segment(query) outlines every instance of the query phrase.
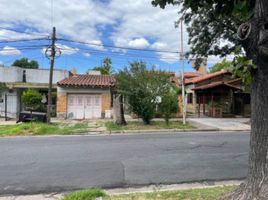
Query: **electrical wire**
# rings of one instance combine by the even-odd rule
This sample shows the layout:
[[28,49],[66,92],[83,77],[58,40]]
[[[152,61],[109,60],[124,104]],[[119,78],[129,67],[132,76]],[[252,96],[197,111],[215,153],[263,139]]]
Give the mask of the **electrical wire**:
[[147,51],[151,52],[166,53],[172,53],[177,54],[181,52],[175,51],[160,50],[146,49],[132,48],[128,47],[118,46],[102,44],[98,44],[87,42],[73,40],[61,38],[56,39],[59,40],[69,42],[77,43],[86,45],[97,46],[110,48],[119,49],[131,50],[138,51]]
[[[94,50],[90,49],[79,48],[80,51],[88,52],[92,54],[96,54],[98,53],[104,55],[113,56],[117,56],[122,57],[122,56],[127,57],[138,58],[136,57],[145,58],[150,58],[157,59],[157,57],[143,55],[133,54],[127,53],[129,54],[123,54],[121,55],[121,53],[115,52],[110,52],[98,50]],[[178,57],[166,57],[162,56],[161,58],[168,60],[177,60],[180,58]],[[57,48],[63,51],[71,51],[70,49],[64,48]],[[77,51],[76,53],[78,53]]]
[[45,40],[49,40],[49,38],[34,38],[30,39],[26,39],[14,40],[1,40],[0,43],[6,43],[21,42],[25,42],[38,41]]
[[[30,33],[24,31],[20,31],[13,29],[4,27],[0,27],[1,30],[5,30],[14,32],[24,34],[30,35]],[[49,34],[50,33],[45,34],[41,34],[39,33],[37,34],[33,34],[35,35],[44,36],[48,36]]]

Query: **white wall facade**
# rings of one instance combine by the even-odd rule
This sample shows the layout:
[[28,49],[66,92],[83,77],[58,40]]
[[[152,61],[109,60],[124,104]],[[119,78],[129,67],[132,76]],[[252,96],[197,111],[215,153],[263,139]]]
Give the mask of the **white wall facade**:
[[[13,83],[22,82],[23,80],[23,71],[25,71],[26,77],[26,82],[29,83],[39,83],[48,84],[49,80],[49,69],[27,69],[16,67],[6,67],[0,66],[0,82],[7,83]],[[65,70],[60,70],[54,69],[53,74],[53,84],[55,84],[59,81],[64,79],[65,78],[69,77],[69,72]]]

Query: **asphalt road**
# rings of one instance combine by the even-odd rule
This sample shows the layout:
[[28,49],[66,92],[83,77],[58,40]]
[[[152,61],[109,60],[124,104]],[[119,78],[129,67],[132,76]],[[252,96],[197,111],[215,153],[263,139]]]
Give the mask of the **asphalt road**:
[[193,133],[132,135],[94,136],[39,137],[0,138],[0,194],[26,194],[60,192],[77,189],[97,186],[107,188],[115,187],[138,186],[150,184],[166,184],[192,182],[238,179],[242,179],[246,176],[249,145],[249,134],[246,132],[216,132],[214,133]]

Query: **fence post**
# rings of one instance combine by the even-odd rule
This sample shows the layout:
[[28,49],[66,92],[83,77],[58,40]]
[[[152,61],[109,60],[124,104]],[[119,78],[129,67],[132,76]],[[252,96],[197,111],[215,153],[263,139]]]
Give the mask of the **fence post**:
[[7,121],[7,94],[5,94],[5,121]]

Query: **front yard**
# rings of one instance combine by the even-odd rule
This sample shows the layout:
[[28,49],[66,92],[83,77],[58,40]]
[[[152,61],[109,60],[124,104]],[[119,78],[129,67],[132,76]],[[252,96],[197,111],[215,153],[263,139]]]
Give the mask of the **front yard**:
[[104,133],[116,131],[120,131],[149,130],[172,129],[181,130],[190,129],[194,129],[195,127],[188,123],[185,125],[180,121],[171,121],[168,126],[164,121],[153,121],[150,125],[146,125],[141,122],[135,121],[128,122],[127,126],[120,126],[115,124],[111,121],[102,121],[94,120],[92,121],[87,121],[81,122],[75,121],[67,123],[68,122],[61,122],[48,124],[35,122],[29,123],[23,123],[8,125],[0,125],[0,136],[20,136],[25,135],[23,136],[40,135],[72,135],[91,132],[98,133]]
[[164,121],[152,121],[151,124],[147,125],[146,126],[143,122],[139,122],[135,121],[136,122],[128,122],[126,126],[121,126],[117,125],[112,122],[107,122],[106,121],[105,126],[108,131],[113,131],[132,130],[148,130],[167,129],[183,129],[181,130],[188,129],[194,129],[195,127],[189,123],[183,124],[182,121],[170,121],[168,126]]
[[160,191],[144,193],[136,193],[117,195],[107,195],[102,191],[97,189],[81,190],[83,191],[74,192],[65,196],[62,200],[94,200],[100,197],[99,199],[108,200],[215,200],[222,195],[222,194],[227,193],[235,189],[235,186],[223,186],[225,187],[220,187],[200,189],[176,190],[178,191]]
[[89,127],[88,123],[76,123],[76,124],[58,123],[49,124],[43,123],[38,123],[32,122],[34,123],[22,123],[14,125],[0,125],[0,136],[5,136],[26,135],[68,135],[78,133],[83,133],[88,131]]

